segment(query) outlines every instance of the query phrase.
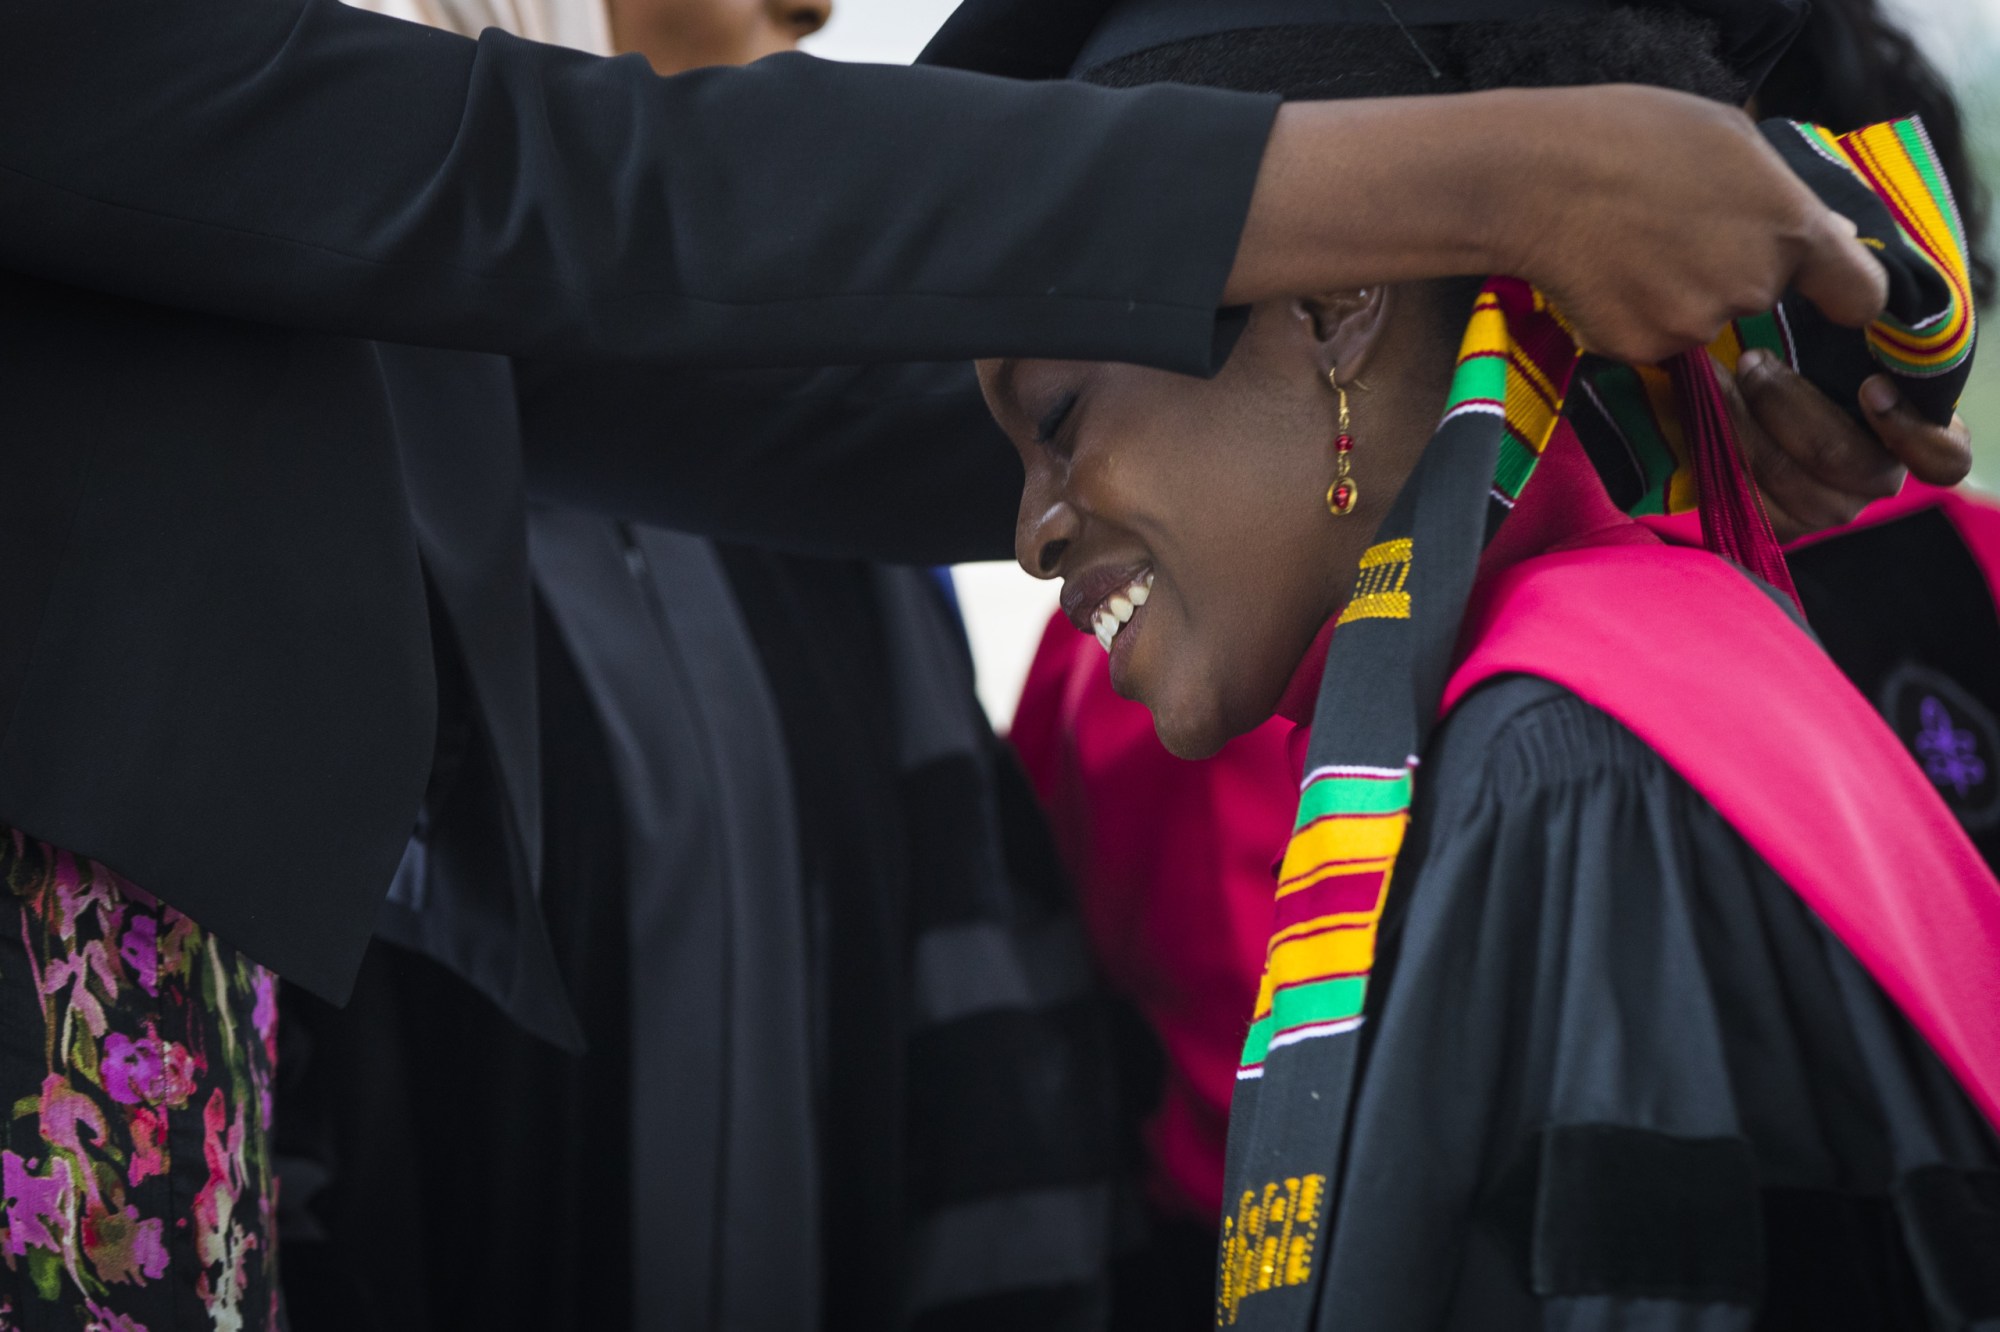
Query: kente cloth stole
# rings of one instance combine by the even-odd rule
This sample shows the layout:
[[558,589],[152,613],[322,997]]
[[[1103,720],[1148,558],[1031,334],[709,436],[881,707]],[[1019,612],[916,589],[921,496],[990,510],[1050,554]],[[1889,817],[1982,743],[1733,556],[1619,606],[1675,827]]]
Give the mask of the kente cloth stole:
[[[1232,1116],[1229,1183],[1238,1200],[1224,1220],[1217,1325],[1230,1327],[1260,1307],[1255,1295],[1307,1286],[1338,1195],[1344,1132],[1359,1066],[1354,1036],[1364,1021],[1377,932],[1410,819],[1422,750],[1435,723],[1481,554],[1522,494],[1562,415],[1581,356],[1568,326],[1536,291],[1517,279],[1495,278],[1481,292],[1465,337],[1442,422],[1362,560],[1352,598],[1338,622],[1320,689],[1294,831],[1282,861],[1266,965],[1238,1072],[1237,1112]],[[1909,120],[1843,136],[1776,120],[1762,129],[1790,164],[1831,206],[1852,218],[1891,274],[1889,311],[1865,333],[1832,325],[1801,299],[1730,328],[1712,350],[1728,365],[1749,345],[1776,349],[1838,402],[1853,402],[1862,379],[1886,369],[1925,416],[1948,421],[1970,367],[1975,332],[1962,225],[1920,124]],[[1654,444],[1674,460],[1658,466],[1650,501],[1660,509],[1699,503],[1686,449],[1672,453],[1679,430],[1675,384],[1665,371],[1593,365],[1584,386],[1601,398],[1606,377],[1637,385]],[[1310,1302],[1288,1297],[1268,1305],[1271,1325],[1292,1325]]]
[[[1481,292],[1462,348],[1443,423],[1404,493],[1420,502],[1397,507],[1363,558],[1353,597],[1339,619],[1320,701],[1296,825],[1280,868],[1273,936],[1238,1079],[1260,1077],[1270,1051],[1359,1026],[1379,919],[1408,821],[1426,719],[1421,700],[1441,686],[1478,554],[1519,496],[1553,433],[1579,352],[1565,325],[1535,290],[1516,279],[1495,279]],[[1340,665],[1365,649],[1369,665],[1365,688],[1343,687]],[[1378,685],[1409,678],[1416,686],[1409,698],[1382,698]],[[1418,605],[1454,607],[1450,614],[1417,616]],[[1484,522],[1462,520],[1483,503]],[[1420,537],[1427,560],[1414,559]]]

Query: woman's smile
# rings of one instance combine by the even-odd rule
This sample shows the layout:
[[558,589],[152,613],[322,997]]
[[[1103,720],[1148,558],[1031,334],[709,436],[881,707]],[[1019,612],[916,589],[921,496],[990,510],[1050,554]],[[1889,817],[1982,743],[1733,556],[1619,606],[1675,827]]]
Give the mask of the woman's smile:
[[1114,643],[1135,619],[1150,597],[1154,581],[1152,569],[1143,567],[1137,570],[1093,570],[1065,581],[1061,599],[1066,616],[1079,631],[1093,634],[1107,653],[1112,652]]
[[1079,631],[1093,635],[1109,656],[1114,688],[1122,695],[1131,697],[1130,658],[1146,617],[1145,610],[1153,591],[1155,576],[1150,566],[1125,564],[1092,567],[1065,579],[1060,601],[1066,617]]

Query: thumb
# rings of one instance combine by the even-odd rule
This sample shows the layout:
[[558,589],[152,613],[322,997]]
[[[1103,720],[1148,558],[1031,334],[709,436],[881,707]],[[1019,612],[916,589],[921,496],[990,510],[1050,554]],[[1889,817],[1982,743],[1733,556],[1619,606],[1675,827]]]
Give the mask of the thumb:
[[1848,327],[1864,327],[1880,315],[1888,297],[1888,276],[1882,265],[1858,239],[1853,221],[1822,207],[1820,222],[1814,229],[1792,281],[1794,288],[1834,322]]

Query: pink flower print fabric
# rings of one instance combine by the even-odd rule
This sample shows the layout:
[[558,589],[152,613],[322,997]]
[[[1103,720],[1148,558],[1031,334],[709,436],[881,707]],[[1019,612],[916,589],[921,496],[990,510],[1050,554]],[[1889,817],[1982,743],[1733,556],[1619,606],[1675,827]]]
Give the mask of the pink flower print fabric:
[[272,1332],[278,1325],[274,1179],[269,1135],[278,1020],[274,977],[107,869],[0,827],[0,1167],[0,1332],[26,1327],[116,1332]]

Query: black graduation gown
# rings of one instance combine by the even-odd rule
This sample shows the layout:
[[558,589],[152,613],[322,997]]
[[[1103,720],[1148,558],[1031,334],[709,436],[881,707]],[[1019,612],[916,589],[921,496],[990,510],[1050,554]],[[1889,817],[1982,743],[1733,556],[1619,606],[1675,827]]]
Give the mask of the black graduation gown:
[[[628,1292],[631,1328],[813,1326],[820,1287],[819,1148],[812,1041],[814,981],[792,780],[774,699],[712,542],[698,537],[624,524],[569,509],[538,508],[533,514],[535,584],[586,689],[581,701],[609,749],[611,785],[549,791],[552,808],[594,802],[616,810],[622,883],[561,874],[548,885],[552,913],[576,911],[575,900],[609,897],[623,904],[622,967],[599,972],[584,958],[572,976],[620,1014],[591,1030],[594,1054],[629,1064],[629,1112],[598,1135],[604,1171],[624,1172],[618,1193],[604,1196],[598,1226],[630,1225],[630,1246],[606,1256],[598,1280]],[[496,1197],[492,1229],[509,1229],[520,1204]],[[549,1326],[587,1326],[580,1318],[550,1320]]]
[[545,910],[590,1046],[580,1058],[541,1045],[425,957],[377,948],[345,1013],[290,990],[278,1128],[285,1189],[286,1294],[299,1332],[411,1332],[460,1320],[490,1328],[1101,1327],[1113,1246],[1116,1149],[1098,1003],[1083,942],[1033,800],[979,711],[962,634],[927,570],[773,555],[564,510],[532,513],[534,576],[544,613]]
[[1114,1172],[1119,1163],[1102,997],[1044,821],[1008,749],[994,737],[977,702],[964,634],[930,570],[800,558],[725,546],[723,560],[779,707],[799,810],[804,897],[812,926],[825,1328],[1089,1330],[1105,1325],[1118,1210]]
[[[1943,1066],[1841,944],[1695,792],[1629,731],[1556,685],[1518,677],[1488,684],[1457,707],[1428,746],[1411,831],[1385,916],[1362,1042],[1360,1079],[1310,1279],[1221,1308],[1225,1326],[1381,1329],[1674,1329],[1987,1327],[2000,1309],[2000,1145]],[[1263,1187],[1257,1132],[1301,1105],[1261,1106],[1262,1085],[1238,1083],[1227,1198]],[[1340,1126],[1293,1125],[1335,1144]]]
[[138,9],[104,0],[33,0],[0,8],[0,531],[0,620],[0,820],[113,866],[259,960],[326,995],[343,995],[414,821],[436,743],[435,666],[394,389],[373,339],[565,360],[614,359],[709,367],[951,359],[1014,352],[1137,360],[1192,372],[1216,365],[1216,310],[1274,109],[1272,100],[1177,88],[1125,95],[789,58],[659,80],[638,58],[604,61],[490,32],[478,43],[319,0],[172,0]]

